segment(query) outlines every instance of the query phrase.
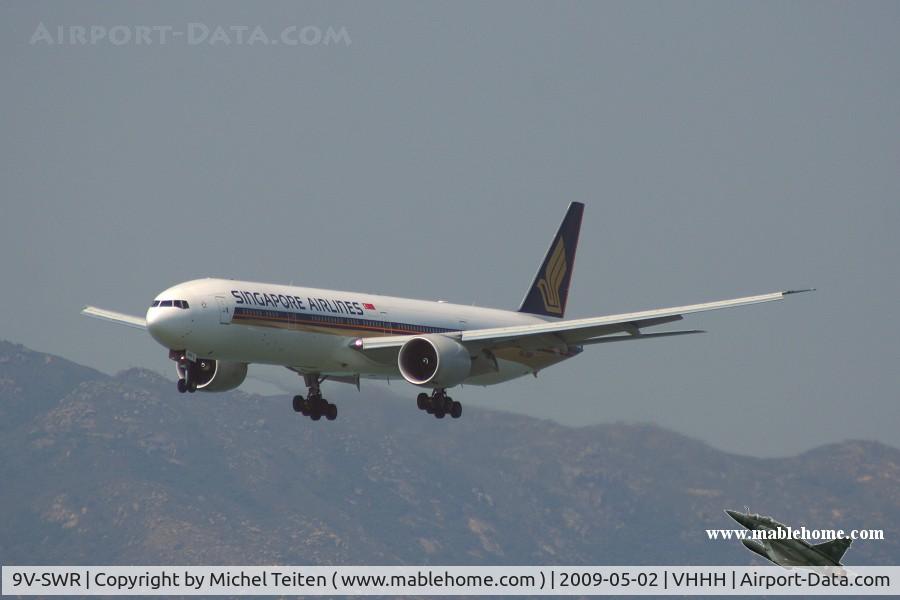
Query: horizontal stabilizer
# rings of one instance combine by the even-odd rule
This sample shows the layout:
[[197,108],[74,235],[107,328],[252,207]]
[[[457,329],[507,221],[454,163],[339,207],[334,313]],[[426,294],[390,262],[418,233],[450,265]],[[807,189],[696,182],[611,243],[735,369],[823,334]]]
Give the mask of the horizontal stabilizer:
[[85,306],[80,313],[95,318],[124,325],[135,328],[146,329],[146,322],[144,318],[129,315],[92,306]]
[[852,540],[848,538],[841,538],[814,545],[813,548],[814,548],[834,561],[835,563],[840,564],[841,559],[851,544]]
[[705,333],[705,330],[685,330],[683,331],[678,331],[631,335],[620,335],[591,339],[578,342],[578,345],[588,345],[612,342],[637,340],[644,339],[656,338],[694,334]]

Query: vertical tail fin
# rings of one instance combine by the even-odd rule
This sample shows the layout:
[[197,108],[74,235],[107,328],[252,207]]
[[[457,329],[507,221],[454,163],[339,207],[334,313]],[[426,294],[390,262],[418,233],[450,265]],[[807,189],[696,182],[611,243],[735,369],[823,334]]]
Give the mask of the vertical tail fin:
[[520,307],[519,312],[560,318],[564,316],[570,282],[572,275],[584,204],[577,202],[572,202],[531,285]]
[[814,545],[813,547],[827,556],[840,566],[840,561],[844,554],[852,543],[852,540],[848,538],[839,538],[823,543]]

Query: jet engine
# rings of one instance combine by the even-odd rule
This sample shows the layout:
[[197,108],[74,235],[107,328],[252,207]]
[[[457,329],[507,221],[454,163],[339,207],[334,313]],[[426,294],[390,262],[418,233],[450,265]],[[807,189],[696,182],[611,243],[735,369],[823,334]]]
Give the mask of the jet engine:
[[405,380],[415,385],[441,389],[451,387],[463,382],[470,373],[472,366],[472,359],[467,349],[457,341],[442,335],[425,335],[413,338],[404,343],[398,354],[398,367]]
[[219,392],[231,390],[237,388],[246,378],[248,367],[246,363],[219,361],[211,359],[197,359],[196,361],[183,364],[176,362],[176,370],[179,378],[184,379],[186,368],[190,369],[189,380],[195,383],[198,390],[210,392]]

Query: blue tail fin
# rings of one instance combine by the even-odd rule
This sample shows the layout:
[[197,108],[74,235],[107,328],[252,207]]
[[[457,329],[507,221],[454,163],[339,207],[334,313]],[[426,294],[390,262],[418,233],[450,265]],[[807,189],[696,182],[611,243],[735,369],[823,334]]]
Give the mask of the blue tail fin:
[[584,206],[581,202],[572,202],[528,291],[518,312],[522,312],[560,318],[564,316],[570,282],[574,266],[575,256]]

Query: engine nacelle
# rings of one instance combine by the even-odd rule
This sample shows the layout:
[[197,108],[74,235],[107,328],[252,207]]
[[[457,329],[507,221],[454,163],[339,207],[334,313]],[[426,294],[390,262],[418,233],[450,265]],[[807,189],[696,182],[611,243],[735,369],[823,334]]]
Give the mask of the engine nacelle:
[[445,336],[435,334],[415,337],[403,344],[398,354],[398,367],[405,380],[415,385],[433,388],[448,388],[460,384],[469,376],[472,366],[472,359],[467,349],[457,341]]
[[[195,383],[198,390],[210,392],[220,392],[234,389],[241,385],[246,378],[248,367],[246,363],[219,361],[211,359],[199,359],[192,363],[188,363],[191,370],[189,379]],[[185,366],[176,362],[176,368],[179,378],[185,378]]]

